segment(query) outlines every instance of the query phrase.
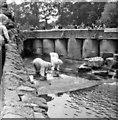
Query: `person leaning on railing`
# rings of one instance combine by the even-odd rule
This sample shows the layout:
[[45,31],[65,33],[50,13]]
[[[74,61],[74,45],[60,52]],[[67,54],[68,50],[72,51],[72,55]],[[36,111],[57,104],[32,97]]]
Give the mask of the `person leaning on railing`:
[[8,50],[9,36],[8,31],[5,25],[4,24],[8,19],[8,17],[6,15],[2,14],[0,14],[0,61],[2,61],[2,69],[3,69],[5,61],[6,55],[6,47]]

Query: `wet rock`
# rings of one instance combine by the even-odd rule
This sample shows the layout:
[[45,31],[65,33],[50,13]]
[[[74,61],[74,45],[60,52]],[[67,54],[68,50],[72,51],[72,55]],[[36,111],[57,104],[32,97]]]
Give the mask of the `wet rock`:
[[116,78],[118,78],[118,70],[116,70]]
[[20,115],[17,115],[9,113],[7,115],[6,113],[3,117],[3,119],[8,118],[6,119],[11,118],[20,118],[21,119],[22,117],[22,120],[27,120],[27,119]]
[[23,106],[32,108],[35,107],[39,107],[35,104],[29,103],[24,103],[25,105]]
[[42,113],[46,112],[46,110],[42,108],[37,107],[39,106],[35,106],[33,107],[34,111],[35,112]]
[[118,62],[118,54],[114,54],[114,60]]
[[111,68],[113,66],[114,62],[115,62],[113,57],[109,57],[111,58],[106,58],[105,63],[107,66],[107,67]]
[[90,67],[85,64],[83,64],[78,67],[78,72],[87,72],[92,70],[91,67]]
[[105,65],[106,63],[107,67],[114,69],[118,69],[118,63],[115,59],[117,58],[112,58],[114,57],[110,58],[107,58],[105,61]]
[[104,59],[113,57],[113,53],[108,52],[104,53],[106,52],[102,53],[101,57]]
[[87,62],[85,62],[87,66],[94,68],[98,68],[102,67],[104,63],[104,59],[100,57],[95,57],[91,58],[86,58],[85,61]]
[[21,91],[23,91],[34,92],[35,94],[35,89],[27,86],[23,86],[23,85],[17,88],[17,89]]
[[116,60],[112,66],[113,69],[118,69],[118,62]]
[[48,108],[46,101],[44,99],[31,95],[25,94],[27,95],[22,96],[22,101],[26,103],[32,103],[37,105],[38,107],[43,108],[44,108],[47,112]]
[[45,118],[42,113],[34,112],[34,117],[37,118]]
[[118,70],[115,70],[114,75],[113,73],[112,79],[116,79],[114,78],[118,79]]
[[104,76],[108,76],[108,71],[93,71],[92,73],[95,75]]

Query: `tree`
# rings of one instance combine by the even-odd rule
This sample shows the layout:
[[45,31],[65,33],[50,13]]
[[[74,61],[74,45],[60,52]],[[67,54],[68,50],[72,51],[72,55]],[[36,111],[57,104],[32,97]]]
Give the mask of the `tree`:
[[10,4],[11,8],[15,13],[15,19],[17,23],[19,23],[20,26],[22,26],[26,24],[29,24],[29,26],[36,27],[40,28],[40,23],[42,23],[42,20],[44,24],[45,22],[45,27],[49,26],[48,25],[48,23],[51,18],[52,17],[56,16],[58,12],[58,10],[57,10],[55,5],[54,7],[54,3],[41,2],[37,2],[35,1],[33,2],[24,2],[19,5],[18,5],[14,3]]
[[68,2],[64,3],[66,2],[60,3],[60,4],[58,8],[59,14],[59,18],[58,23],[62,25],[67,25],[69,24],[74,25],[72,24],[77,25],[81,25],[79,24],[83,23],[88,26],[88,25],[92,25],[92,23],[97,23],[95,22],[101,18],[101,12],[103,12],[104,8],[105,2],[88,2],[85,0],[86,1],[78,2]]
[[73,12],[70,8],[73,6],[71,2],[67,2],[63,3],[59,3],[58,6],[58,12],[59,18],[57,24],[59,24],[63,26],[66,26],[70,24],[71,23],[72,25],[72,20],[74,19],[71,19],[73,15]]
[[45,22],[45,27],[47,28],[48,27],[48,23],[51,18],[57,16],[58,12],[58,10],[54,4],[55,3],[50,2],[52,3],[42,2],[40,7],[39,12],[40,22],[43,21]]
[[90,25],[91,27],[92,23],[94,24],[97,24],[97,22],[100,18],[101,17],[101,13],[104,11],[104,7],[106,3],[107,2],[91,2],[91,8],[89,12],[88,11],[88,16],[87,21],[88,25]]
[[101,19],[100,19],[102,23],[106,25],[106,27],[118,27],[118,2],[109,2],[105,5],[104,10],[104,12],[102,14]]

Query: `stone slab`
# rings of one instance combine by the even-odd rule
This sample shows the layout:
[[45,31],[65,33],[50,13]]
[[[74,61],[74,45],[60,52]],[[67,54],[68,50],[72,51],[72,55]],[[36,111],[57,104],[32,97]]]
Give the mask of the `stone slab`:
[[98,85],[102,84],[101,83],[101,81],[97,81],[93,80],[91,81],[83,78],[70,76],[62,74],[61,74],[59,78],[57,77],[52,77],[52,75],[50,74],[48,74],[47,79],[47,81],[34,80],[36,84],[37,90],[39,95],[46,94],[53,94],[66,92],[71,91],[80,90],[78,89],[83,89],[91,87]]

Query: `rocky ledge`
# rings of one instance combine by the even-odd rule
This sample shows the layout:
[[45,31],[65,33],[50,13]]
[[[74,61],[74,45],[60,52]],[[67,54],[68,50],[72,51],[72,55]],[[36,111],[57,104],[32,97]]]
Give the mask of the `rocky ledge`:
[[[38,97],[37,92],[37,90],[32,86],[30,82],[28,82],[29,79],[28,74],[26,71],[23,60],[20,55],[18,51],[17,46],[13,39],[10,40],[12,40],[9,46],[10,46],[10,48],[7,52],[6,56],[6,60],[3,72],[2,81],[3,101],[2,107],[1,118],[22,118],[27,119],[32,118],[35,120],[35,118],[46,118],[48,117],[46,113],[46,112],[48,109],[46,101],[44,98]],[[13,35],[15,34],[12,34],[11,37],[14,38]]]
[[[85,73],[90,72],[92,76],[92,74],[99,76],[108,77],[112,78],[111,77],[113,78],[111,79],[118,79],[118,54],[113,54],[112,52],[112,58],[110,55],[110,58],[108,53],[103,53],[105,54],[101,57],[95,57],[83,59],[86,61],[84,63],[79,66],[78,67],[78,72],[80,73],[85,72],[87,72]],[[110,54],[111,56],[111,53]]]

